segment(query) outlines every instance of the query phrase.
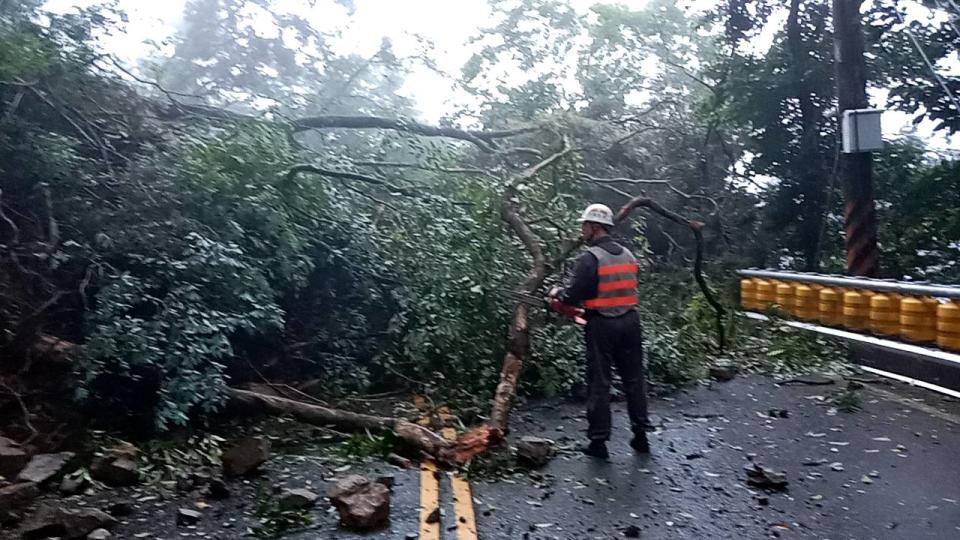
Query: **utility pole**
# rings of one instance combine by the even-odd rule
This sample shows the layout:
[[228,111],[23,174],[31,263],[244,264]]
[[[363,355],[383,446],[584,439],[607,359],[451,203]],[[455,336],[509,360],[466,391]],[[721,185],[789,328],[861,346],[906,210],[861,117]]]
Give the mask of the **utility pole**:
[[[873,193],[872,166],[872,154],[868,152],[841,153],[839,167],[844,200],[845,243],[848,274],[863,276],[875,276],[878,271],[877,224]],[[864,40],[861,24],[860,7],[863,0],[832,0],[835,62],[838,105],[838,124],[842,124],[843,112],[852,109],[865,109],[869,106],[866,93],[866,69],[864,55]]]

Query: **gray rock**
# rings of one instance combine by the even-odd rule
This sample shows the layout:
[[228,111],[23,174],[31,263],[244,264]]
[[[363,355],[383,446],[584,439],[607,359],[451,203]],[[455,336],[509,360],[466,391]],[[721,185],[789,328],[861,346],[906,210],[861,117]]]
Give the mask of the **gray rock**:
[[59,537],[69,539],[82,539],[94,530],[104,528],[112,528],[117,522],[113,517],[99,510],[87,508],[71,510],[55,506],[45,505],[38,510],[29,520],[22,533],[24,539],[37,539],[53,537]]
[[774,491],[781,491],[787,489],[788,483],[785,473],[773,471],[759,464],[750,464],[745,467],[748,484],[757,488]]
[[230,490],[222,478],[213,478],[209,480],[206,491],[206,496],[212,499],[225,499],[230,497]]
[[711,379],[722,382],[727,382],[735,378],[737,371],[736,365],[728,364],[717,364],[709,367],[709,375]]
[[518,460],[528,465],[536,467],[540,467],[546,464],[551,458],[554,442],[551,440],[537,437],[527,436],[523,436],[517,444],[517,456]]
[[136,485],[139,481],[139,471],[137,462],[125,457],[118,458],[100,458],[91,465],[90,473],[93,478],[110,486],[116,487]]
[[117,487],[136,485],[139,481],[139,473],[137,461],[139,450],[134,445],[127,443],[122,444],[107,450],[102,455],[95,458],[90,468],[91,477],[110,486]]
[[390,505],[390,490],[385,486],[358,475],[351,475],[337,481],[328,491],[329,499],[340,515],[340,524],[347,528],[360,531],[375,529],[383,526],[389,521]]
[[30,456],[14,442],[6,438],[0,437],[0,476],[10,479],[15,477],[27,464],[30,460]]
[[87,486],[88,482],[87,478],[83,475],[73,473],[75,474],[66,475],[61,481],[59,488],[62,494],[68,496],[76,494],[82,491]]
[[41,454],[33,456],[26,466],[17,477],[17,482],[33,482],[37,484],[42,484],[47,481],[58,477],[67,472],[68,467],[75,456],[73,452],[63,452],[55,454]]
[[23,483],[15,484],[0,488],[0,514],[27,505],[31,502],[39,495],[39,490],[36,484],[31,482],[25,482]]
[[300,510],[314,506],[319,498],[316,494],[306,489],[288,489],[281,494],[278,505],[281,510]]
[[395,475],[381,475],[375,479],[375,482],[379,483],[383,485],[392,490],[392,489],[396,483]]
[[110,505],[107,509],[108,513],[115,517],[125,517],[133,514],[134,509],[132,504],[128,502],[118,502]]
[[182,526],[187,526],[194,525],[202,519],[202,513],[190,509],[180,508],[177,514],[177,525]]
[[108,530],[100,528],[93,531],[87,535],[87,540],[106,540],[112,537],[111,533]]
[[240,476],[249,474],[259,468],[270,456],[270,444],[268,439],[261,437],[251,437],[242,440],[222,454],[222,459],[224,474],[231,476]]

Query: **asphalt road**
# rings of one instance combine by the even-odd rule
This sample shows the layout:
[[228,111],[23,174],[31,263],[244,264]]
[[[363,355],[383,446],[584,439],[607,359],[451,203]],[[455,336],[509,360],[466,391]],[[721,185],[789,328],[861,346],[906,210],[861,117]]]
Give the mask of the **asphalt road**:
[[[480,539],[625,539],[630,532],[646,539],[710,538],[715,539],[789,538],[852,539],[958,539],[960,531],[960,402],[927,391],[889,383],[870,383],[858,392],[863,410],[851,413],[839,411],[828,400],[845,385],[777,385],[771,378],[754,376],[689,389],[651,402],[652,418],[659,427],[651,435],[652,455],[637,457],[627,445],[626,414],[616,402],[610,462],[600,462],[573,450],[585,433],[582,404],[560,399],[529,403],[515,409],[511,431],[515,436],[538,435],[556,440],[559,454],[540,470],[521,470],[498,480],[477,478],[471,482]],[[104,508],[118,501],[130,503],[131,512],[114,531],[115,538],[184,538],[229,539],[249,537],[249,527],[256,526],[257,486],[275,492],[285,487],[307,487],[322,495],[333,479],[352,473],[395,476],[389,526],[363,535],[339,529],[335,511],[323,500],[312,512],[312,523],[285,537],[297,540],[337,538],[414,539],[419,529],[420,470],[401,470],[378,461],[360,465],[309,450],[277,450],[260,477],[231,482],[232,497],[224,501],[208,501],[197,491],[184,493],[147,486],[105,491],[58,500],[54,494],[45,497],[55,504]],[[744,467],[754,462],[786,475],[786,490],[767,492],[747,485]],[[456,539],[457,521],[453,515],[449,482],[441,482],[442,539]],[[194,526],[176,527],[176,515],[179,508],[201,509],[203,518]],[[0,538],[18,537],[9,530],[0,530]],[[300,438],[307,440],[314,436],[307,426]]]
[[[535,403],[516,413],[512,433],[554,438],[564,450],[533,478],[521,476],[505,481],[473,484],[481,539],[518,538],[564,539],[625,538],[625,532],[638,532],[641,538],[706,538],[941,539],[960,539],[960,403],[930,392],[887,383],[869,384],[861,391],[863,410],[851,413],[837,411],[828,401],[844,384],[817,386],[794,384],[779,386],[767,377],[750,377],[696,388],[651,403],[652,413],[660,425],[651,437],[652,455],[636,457],[626,443],[630,439],[622,404],[616,404],[610,462],[602,462],[577,454],[571,447],[582,439],[586,425],[580,404],[558,401]],[[789,484],[784,492],[767,492],[747,486],[744,467],[755,462],[785,474]]]

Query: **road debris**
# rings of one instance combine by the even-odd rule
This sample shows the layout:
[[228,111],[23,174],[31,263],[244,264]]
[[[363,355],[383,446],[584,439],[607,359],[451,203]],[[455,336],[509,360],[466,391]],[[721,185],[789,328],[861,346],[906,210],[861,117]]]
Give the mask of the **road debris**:
[[787,489],[788,483],[785,473],[775,472],[759,464],[754,463],[745,467],[748,484],[761,489],[775,491],[779,491]]

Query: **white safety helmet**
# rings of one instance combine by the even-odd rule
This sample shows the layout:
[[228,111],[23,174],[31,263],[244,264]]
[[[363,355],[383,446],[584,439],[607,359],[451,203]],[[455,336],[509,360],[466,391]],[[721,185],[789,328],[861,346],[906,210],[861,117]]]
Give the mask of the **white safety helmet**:
[[608,206],[601,204],[590,204],[584,211],[579,220],[581,222],[591,222],[610,226],[614,226],[613,216],[613,212]]

